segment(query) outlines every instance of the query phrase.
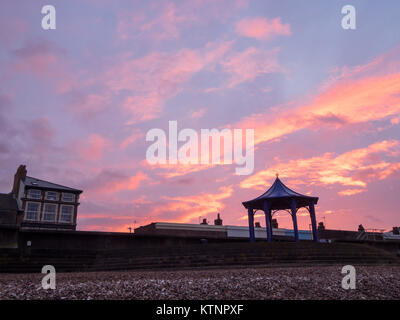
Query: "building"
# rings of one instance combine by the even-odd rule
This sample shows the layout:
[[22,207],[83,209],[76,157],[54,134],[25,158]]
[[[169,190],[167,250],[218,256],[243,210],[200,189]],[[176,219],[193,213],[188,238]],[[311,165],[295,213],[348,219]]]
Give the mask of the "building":
[[[134,231],[136,235],[161,236],[190,237],[196,237],[208,239],[230,239],[234,240],[249,239],[249,227],[245,226],[238,226],[222,225],[222,221],[218,213],[218,216],[213,225],[209,225],[204,219],[202,223],[198,224],[171,223],[161,222],[152,223],[135,229]],[[274,221],[273,235],[275,240],[289,240],[294,237],[294,231],[289,229],[278,228],[277,220]],[[261,240],[266,238],[266,228],[262,227],[258,223],[255,228],[255,238]],[[308,230],[299,230],[299,240],[312,240],[312,232]]]
[[0,225],[7,226],[15,226],[18,222],[22,216],[23,214],[22,210],[18,207],[18,203],[15,196],[12,194],[0,194]]
[[370,240],[375,241],[379,240],[379,241],[384,239],[383,229],[366,229],[360,224],[357,231],[345,230],[326,229],[324,223],[320,222],[318,226],[318,232],[319,238],[323,241],[337,241],[337,240],[341,241],[345,240],[346,241],[359,241]]
[[383,233],[383,239],[386,240],[400,240],[400,227],[392,227],[394,228],[390,231]]
[[1,218],[0,221],[6,220],[10,223],[13,219],[13,211],[16,215],[16,219],[15,223],[22,229],[48,229],[71,230],[76,230],[77,214],[79,203],[79,197],[82,191],[80,190],[60,185],[39,179],[27,176],[26,166],[20,165],[14,177],[13,189],[9,195],[2,195],[3,199],[7,199],[7,206],[3,206],[3,210],[9,207],[13,210],[8,209],[8,213]]

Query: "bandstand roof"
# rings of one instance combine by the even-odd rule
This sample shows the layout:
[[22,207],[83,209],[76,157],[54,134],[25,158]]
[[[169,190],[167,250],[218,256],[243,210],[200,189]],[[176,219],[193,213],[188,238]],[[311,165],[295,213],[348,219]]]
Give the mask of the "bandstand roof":
[[272,185],[265,193],[254,199],[241,203],[247,208],[251,207],[255,209],[263,210],[264,201],[268,201],[270,209],[274,210],[291,209],[291,199],[295,199],[297,208],[303,207],[307,206],[311,204],[317,204],[319,198],[315,197],[307,196],[294,191],[283,184],[281,180],[277,177]]

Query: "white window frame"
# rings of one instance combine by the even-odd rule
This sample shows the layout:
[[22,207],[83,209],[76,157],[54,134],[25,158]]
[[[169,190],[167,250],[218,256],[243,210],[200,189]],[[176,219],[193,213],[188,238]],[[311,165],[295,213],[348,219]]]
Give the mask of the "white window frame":
[[[71,193],[64,193],[63,191],[61,198],[62,201],[65,202],[71,202],[71,203],[75,202],[75,194]],[[72,196],[72,200],[66,200],[64,199],[64,195],[70,195]]]
[[[74,218],[74,214],[75,206],[71,205],[61,205],[60,210],[58,222],[62,223],[66,223],[70,224],[73,223]],[[70,207],[72,208],[71,217],[70,221],[64,221],[60,218],[62,218],[63,211],[62,213],[63,207]]]
[[[31,199],[35,199],[39,200],[42,199],[42,191],[38,189],[28,189],[27,194],[27,198]],[[32,197],[30,193],[32,191],[36,191],[40,192],[40,196],[38,197]]]
[[[43,208],[42,222],[43,221],[48,222],[56,222],[57,220],[57,214],[58,206],[57,204],[49,203],[44,203]],[[54,219],[52,220],[47,220],[45,219],[46,211],[46,207],[47,205],[54,206],[55,206]]]
[[[29,221],[40,221],[41,204],[40,202],[28,201],[30,202],[26,202],[25,212],[24,219],[24,220]],[[30,203],[37,204],[38,206],[37,219],[28,219],[28,207]]]
[[[45,200],[56,201],[58,201],[60,196],[59,193],[60,192],[52,191],[46,191],[45,198]],[[56,195],[56,199],[49,199],[48,194],[50,193],[55,193]]]

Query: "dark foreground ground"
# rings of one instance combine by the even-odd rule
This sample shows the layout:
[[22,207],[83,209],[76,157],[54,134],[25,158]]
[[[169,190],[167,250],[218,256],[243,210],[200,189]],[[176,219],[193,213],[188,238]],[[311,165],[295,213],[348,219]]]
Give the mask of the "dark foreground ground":
[[0,299],[400,299],[400,266],[356,266],[356,290],[344,290],[341,286],[342,277],[341,266],[316,266],[314,267],[287,267],[204,270],[189,271],[143,272],[134,271],[118,272],[57,273],[57,290],[43,290],[41,286],[42,274],[0,274]]

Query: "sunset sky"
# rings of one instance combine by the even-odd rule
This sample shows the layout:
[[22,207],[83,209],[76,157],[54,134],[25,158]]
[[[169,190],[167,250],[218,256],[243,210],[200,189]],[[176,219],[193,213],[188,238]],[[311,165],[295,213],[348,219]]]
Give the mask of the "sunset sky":
[[[200,217],[213,221],[219,211],[226,225],[247,225],[247,213],[241,203],[262,194],[274,181],[276,172],[287,186],[299,192],[321,198],[316,208],[317,221],[323,221],[328,228],[356,230],[360,223],[366,228],[388,229],[400,223],[400,3],[396,0],[383,2],[310,0],[306,1],[272,0],[109,1],[101,0],[37,1],[1,0],[0,10],[0,192],[10,192],[14,174],[19,164],[27,164],[28,175],[83,190],[78,215],[78,230],[126,231],[131,227],[159,221],[197,223]],[[167,131],[170,120],[177,120],[179,129],[243,128],[255,130],[255,168],[252,175],[240,176],[235,174],[236,165],[176,165],[152,166],[146,162],[146,133],[154,127]],[[41,7],[51,3],[56,9],[56,30],[42,30]],[[356,8],[357,30],[343,30],[341,8],[348,3]],[[284,211],[277,216],[280,227],[293,228],[289,214]],[[310,218],[303,212],[298,221],[300,228],[309,229]],[[264,217],[255,219],[265,225]]]

